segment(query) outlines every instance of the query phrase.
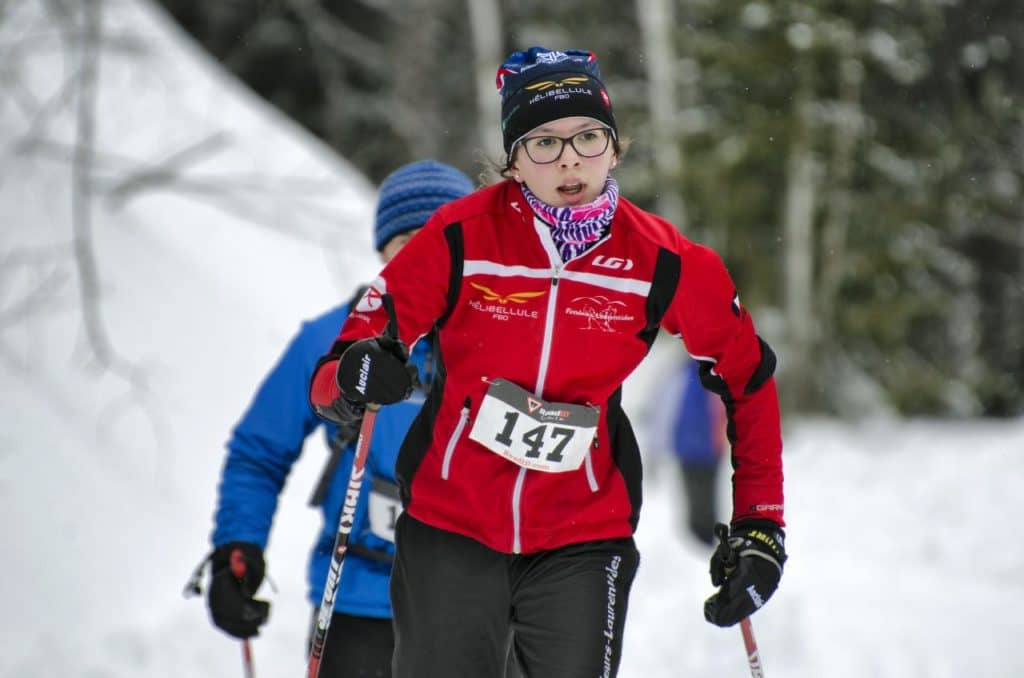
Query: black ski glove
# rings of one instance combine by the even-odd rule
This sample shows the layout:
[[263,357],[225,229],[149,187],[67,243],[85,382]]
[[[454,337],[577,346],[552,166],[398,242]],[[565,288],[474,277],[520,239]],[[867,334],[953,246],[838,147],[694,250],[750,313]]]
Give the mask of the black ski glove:
[[338,432],[334,439],[338,441],[345,441],[346,445],[356,439],[360,431],[362,420],[365,413],[365,403],[354,402],[342,395],[331,403],[332,419],[338,426]]
[[336,376],[337,384],[342,394],[342,399],[349,402],[334,405],[335,410],[347,407],[362,416],[360,409],[366,403],[388,405],[408,398],[419,384],[418,372],[415,366],[408,363],[409,355],[407,348],[400,340],[385,335],[356,341],[345,350],[339,361]]
[[783,530],[775,523],[765,520],[746,520],[733,526],[731,536],[727,526],[720,524],[715,529],[721,542],[709,561],[712,584],[721,588],[705,602],[704,613],[706,620],[721,627],[732,626],[752,614],[767,602],[778,586],[786,559]]
[[262,550],[255,544],[244,542],[232,542],[216,548],[211,557],[211,578],[207,601],[213,623],[231,636],[242,639],[249,638],[258,634],[258,628],[268,620],[270,606],[268,602],[254,599],[253,595],[264,578],[265,566]]

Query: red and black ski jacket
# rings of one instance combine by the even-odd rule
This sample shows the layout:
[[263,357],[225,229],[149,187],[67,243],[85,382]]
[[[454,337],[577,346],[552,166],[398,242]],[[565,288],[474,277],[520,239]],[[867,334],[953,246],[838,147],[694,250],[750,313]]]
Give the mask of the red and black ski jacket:
[[[403,443],[396,468],[406,510],[424,523],[465,535],[503,553],[529,553],[577,542],[630,536],[635,530],[641,505],[641,458],[632,428],[621,406],[621,384],[646,355],[660,327],[682,338],[690,354],[702,364],[702,381],[725,401],[733,459],[733,519],[765,518],[784,525],[780,426],[772,351],[759,337],[720,258],[709,249],[686,240],[671,224],[620,198],[608,236],[585,253],[563,264],[546,225],[535,218],[516,183],[505,181],[443,206],[385,268],[343,326],[335,349],[382,333],[388,320],[378,295],[392,294],[401,337],[408,346],[435,330],[436,372],[431,393]],[[504,378],[547,400],[600,406],[598,434],[582,467],[560,474],[529,470],[499,456],[467,437],[490,380]],[[314,406],[327,406],[339,393],[333,378],[336,361],[324,359],[310,395]]]

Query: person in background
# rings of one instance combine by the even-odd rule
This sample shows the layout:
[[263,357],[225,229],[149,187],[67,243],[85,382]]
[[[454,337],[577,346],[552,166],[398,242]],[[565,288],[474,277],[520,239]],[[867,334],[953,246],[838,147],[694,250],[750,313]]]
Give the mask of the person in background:
[[[506,179],[438,209],[415,239],[385,266],[365,297],[382,300],[349,317],[310,382],[310,403],[327,420],[346,421],[368,404],[394,403],[413,391],[403,348],[432,332],[439,363],[428,399],[402,444],[396,468],[404,509],[396,528],[397,554],[391,582],[396,644],[393,670],[396,678],[476,678],[501,675],[509,642],[523,674],[532,678],[613,678],[620,664],[628,597],[640,558],[633,539],[641,507],[641,454],[621,401],[623,382],[647,354],[660,327],[681,337],[691,355],[698,356],[705,384],[727,402],[735,468],[731,544],[736,562],[717,551],[710,567],[718,592],[705,603],[705,618],[721,627],[736,624],[766,602],[780,582],[784,561],[781,438],[773,352],[759,337],[719,256],[682,236],[675,226],[621,198],[612,171],[621,160],[622,147],[611,103],[593,52],[536,48],[512,54],[498,69]],[[398,340],[384,332],[387,326],[399,328]]]
[[[269,603],[253,598],[265,574],[264,554],[280,492],[308,437],[322,427],[332,454],[311,503],[321,506],[324,522],[308,563],[309,600],[314,605],[314,618],[323,593],[340,512],[345,497],[360,421],[354,417],[340,425],[320,421],[309,407],[306,391],[318,361],[362,292],[351,300],[304,324],[264,380],[231,435],[222,472],[213,533],[212,573],[207,600],[213,624],[232,636],[243,639],[254,636],[269,617]],[[394,642],[388,586],[394,555],[394,523],[401,509],[393,468],[400,443],[425,398],[421,388],[409,399],[380,411],[373,434],[364,480],[320,671],[322,677],[389,676]],[[430,160],[405,165],[386,178],[380,188],[374,227],[375,246],[382,262],[388,263],[410,240],[438,207],[473,191],[472,181],[453,167]],[[432,346],[428,340],[413,342],[410,360],[429,379]],[[244,579],[237,579],[229,569],[233,552],[241,554],[247,566]]]
[[685,525],[688,532],[704,545],[713,546],[715,542],[714,527],[719,520],[718,509],[718,480],[719,470],[728,445],[726,433],[726,412],[721,400],[702,386],[700,378],[699,362],[688,359],[678,372],[677,382],[661,394],[659,404],[659,416],[666,419],[666,440],[662,443],[670,449],[679,465],[682,490],[685,504]]

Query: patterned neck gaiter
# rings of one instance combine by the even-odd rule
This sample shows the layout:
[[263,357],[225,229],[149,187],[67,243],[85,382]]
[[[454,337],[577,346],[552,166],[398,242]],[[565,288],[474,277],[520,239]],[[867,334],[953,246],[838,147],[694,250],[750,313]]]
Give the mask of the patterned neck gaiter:
[[585,205],[561,207],[554,207],[542,201],[533,194],[525,184],[521,184],[521,189],[527,201],[536,215],[550,226],[550,233],[564,263],[584,253],[590,249],[608,233],[617,205],[619,192],[616,180],[612,177],[608,177],[602,192],[594,202]]

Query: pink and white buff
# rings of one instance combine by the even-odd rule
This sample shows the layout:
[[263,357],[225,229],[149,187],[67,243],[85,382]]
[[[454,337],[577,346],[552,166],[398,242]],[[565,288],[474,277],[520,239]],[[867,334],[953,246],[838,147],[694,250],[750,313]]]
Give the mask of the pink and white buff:
[[525,184],[521,185],[524,196],[536,215],[550,226],[550,232],[561,257],[564,263],[587,251],[607,234],[617,206],[619,192],[616,180],[612,177],[608,177],[602,192],[594,202],[584,205],[561,207],[554,207],[542,201],[533,194]]

